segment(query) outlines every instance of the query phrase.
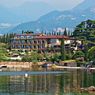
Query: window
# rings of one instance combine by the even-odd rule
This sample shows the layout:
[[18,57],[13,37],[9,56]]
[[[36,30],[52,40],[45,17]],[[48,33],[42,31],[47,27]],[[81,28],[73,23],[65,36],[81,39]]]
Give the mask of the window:
[[43,43],[45,43],[44,39],[42,42]]
[[35,44],[38,42],[34,41]]
[[32,46],[29,47],[32,48]]
[[34,46],[34,49],[36,49],[36,46]]

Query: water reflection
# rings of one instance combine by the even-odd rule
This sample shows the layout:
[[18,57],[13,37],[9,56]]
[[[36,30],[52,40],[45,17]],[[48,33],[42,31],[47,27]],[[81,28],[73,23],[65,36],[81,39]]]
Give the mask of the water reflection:
[[0,76],[0,95],[95,95],[95,93],[89,92],[83,92],[79,89],[84,88],[94,85],[92,86],[95,86],[95,72],[89,72],[85,70],[86,71],[82,70],[70,70],[68,71],[68,70],[66,71],[70,73],[56,74],[50,74],[42,75],[44,74],[36,75],[30,75],[27,77],[23,76],[25,75],[17,76],[18,75],[14,76]]

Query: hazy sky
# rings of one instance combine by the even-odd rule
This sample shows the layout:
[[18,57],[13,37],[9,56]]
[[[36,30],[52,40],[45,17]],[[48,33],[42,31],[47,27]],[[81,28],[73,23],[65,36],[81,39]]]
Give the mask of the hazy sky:
[[69,9],[75,6],[85,0],[0,0],[0,5],[6,6],[9,7],[18,6],[24,3],[29,1],[30,3],[30,1],[33,2],[41,2],[39,1],[47,3],[56,9],[60,10],[64,10]]

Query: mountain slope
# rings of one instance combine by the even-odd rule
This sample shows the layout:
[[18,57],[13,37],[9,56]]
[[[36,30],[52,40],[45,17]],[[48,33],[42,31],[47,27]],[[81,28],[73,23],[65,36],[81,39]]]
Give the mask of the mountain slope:
[[14,14],[18,14],[17,15],[21,21],[22,22],[23,21],[24,22],[28,21],[35,20],[40,16],[41,16],[53,10],[54,8],[47,4],[48,3],[40,2],[25,2],[25,3],[18,7],[14,8],[13,9],[12,11]]
[[95,0],[84,0],[84,2],[80,4],[71,10],[62,12],[58,11],[54,11],[47,14],[39,18],[37,21],[24,23],[19,25],[10,31],[19,32],[23,30],[30,30],[37,31],[35,30],[43,31],[41,30],[45,31],[48,30],[46,31],[50,31],[55,28],[62,27],[62,28],[66,27],[73,28],[82,21],[89,19],[95,19],[95,4],[93,3]]
[[13,24],[16,23],[14,24],[26,22],[39,18],[38,17],[43,15],[53,10],[55,8],[53,8],[49,5],[47,3],[39,2],[29,2],[27,1],[21,5],[17,7],[15,7],[9,8],[8,6],[8,8],[4,6],[0,5],[0,22],[3,23],[5,22]]
[[[18,24],[18,23],[22,23],[30,21],[34,19],[36,19],[40,16],[45,14],[53,10],[53,8],[49,5],[45,3],[41,2],[30,2],[26,1],[26,2],[18,7],[8,8],[7,8],[4,6],[0,5],[0,35],[2,33],[6,33],[10,31],[13,27],[14,26]],[[2,27],[1,23],[2,25],[2,23],[5,24],[10,24],[13,26],[11,27]]]
[[77,6],[73,8],[73,11],[83,11],[92,7],[95,6],[95,2],[94,4],[95,0],[85,0]]

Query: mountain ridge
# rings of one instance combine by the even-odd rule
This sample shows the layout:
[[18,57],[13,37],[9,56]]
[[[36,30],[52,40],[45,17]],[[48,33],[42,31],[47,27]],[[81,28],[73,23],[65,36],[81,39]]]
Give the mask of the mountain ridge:
[[91,20],[95,19],[95,12],[94,14],[95,10],[95,7],[93,1],[95,1],[95,0],[90,0],[92,1],[88,0],[84,0],[83,2],[78,5],[74,8],[70,10],[64,11],[58,11],[56,10],[48,13],[42,16],[37,20],[35,21],[31,21],[24,23],[18,25],[8,32],[15,32],[19,33],[18,32],[20,33],[22,30],[27,31],[27,30],[34,31],[39,31],[37,30],[42,31],[51,31],[56,28],[61,28],[59,27],[63,28],[67,27],[69,28],[73,28],[81,22],[88,19],[93,19]]

